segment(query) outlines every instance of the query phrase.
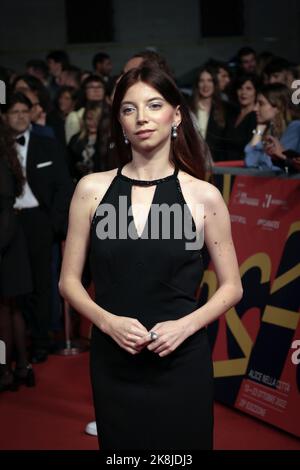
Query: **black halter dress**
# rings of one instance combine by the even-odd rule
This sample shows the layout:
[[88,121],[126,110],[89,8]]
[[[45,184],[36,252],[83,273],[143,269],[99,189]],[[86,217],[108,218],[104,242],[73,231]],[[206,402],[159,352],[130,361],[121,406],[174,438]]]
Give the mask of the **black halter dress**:
[[[112,314],[136,318],[149,330],[157,323],[181,318],[197,309],[196,293],[203,275],[201,248],[186,250],[186,243],[191,241],[182,229],[182,237],[178,236],[178,229],[187,220],[175,211],[169,234],[164,232],[164,223],[159,224],[158,234],[152,236],[153,220],[152,216],[155,207],[171,207],[175,205],[183,210],[187,207],[181,190],[177,168],[171,176],[152,181],[134,180],[124,176],[120,168],[100,203],[92,221],[89,257],[94,284],[97,304]],[[199,450],[212,448],[213,420],[213,378],[211,354],[206,329],[202,329],[186,339],[176,350],[164,357],[145,348],[138,354],[132,355],[123,349],[110,337],[94,326],[92,331],[91,354],[91,376],[100,450],[134,449],[141,450]],[[153,183],[156,187],[146,225],[140,237],[137,232],[132,214],[124,218],[126,212],[130,214],[132,185],[149,186]],[[115,233],[105,238],[102,233],[108,208],[113,208]],[[128,230],[131,236],[124,236],[124,219]],[[189,211],[191,225],[195,228],[195,224]]]

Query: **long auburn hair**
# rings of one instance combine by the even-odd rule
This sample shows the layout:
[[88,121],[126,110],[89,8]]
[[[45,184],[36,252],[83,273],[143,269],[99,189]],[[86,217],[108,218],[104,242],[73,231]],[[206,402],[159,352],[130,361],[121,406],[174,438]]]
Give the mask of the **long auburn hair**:
[[[265,85],[259,89],[258,94],[261,94],[272,106],[277,108],[279,112],[275,117],[273,123],[272,122],[274,135],[278,138],[282,138],[281,137],[289,123],[293,120],[293,115],[291,107],[291,99],[290,92],[287,86],[283,84],[279,83],[274,83]],[[270,129],[270,124],[266,130],[266,135]]]
[[175,108],[179,106],[182,120],[177,130],[177,138],[171,140],[172,158],[173,163],[180,169],[200,179],[204,179],[210,154],[206,144],[196,131],[191,118],[189,109],[183,97],[172,78],[165,72],[156,66],[144,65],[127,72],[120,80],[116,88],[112,105],[111,133],[114,144],[114,149],[117,155],[117,160],[123,165],[132,160],[131,146],[125,143],[121,125],[119,121],[121,103],[128,89],[138,82],[143,82],[157,90],[169,104]]
[[6,163],[11,171],[14,178],[15,184],[15,193],[16,197],[22,194],[24,182],[25,182],[21,167],[18,159],[17,152],[15,148],[15,142],[13,134],[10,128],[5,122],[0,113],[0,159],[3,159]]

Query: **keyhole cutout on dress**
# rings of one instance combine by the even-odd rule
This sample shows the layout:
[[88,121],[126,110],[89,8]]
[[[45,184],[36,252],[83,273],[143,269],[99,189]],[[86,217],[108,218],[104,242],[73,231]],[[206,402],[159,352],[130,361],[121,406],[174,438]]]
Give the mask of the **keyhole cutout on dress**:
[[138,186],[132,185],[131,190],[131,199],[130,204],[132,208],[132,215],[134,228],[137,234],[138,238],[142,238],[148,222],[152,205],[156,195],[157,185],[152,185],[148,187],[142,186]]

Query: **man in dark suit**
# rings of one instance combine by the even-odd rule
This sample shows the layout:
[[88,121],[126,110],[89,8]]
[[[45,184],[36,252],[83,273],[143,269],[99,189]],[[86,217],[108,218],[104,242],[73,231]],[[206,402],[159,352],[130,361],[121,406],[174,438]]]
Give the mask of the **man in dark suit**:
[[15,209],[19,216],[27,239],[34,287],[33,293],[26,300],[25,307],[32,336],[32,362],[41,362],[47,359],[49,339],[51,292],[51,250],[53,234],[60,234],[63,238],[66,233],[68,209],[73,189],[72,182],[68,172],[63,153],[57,142],[53,139],[42,137],[31,132],[30,115],[31,103],[27,97],[21,93],[17,93],[8,100],[6,108],[6,120],[15,135],[19,159],[24,172],[25,182],[23,193],[15,202]]

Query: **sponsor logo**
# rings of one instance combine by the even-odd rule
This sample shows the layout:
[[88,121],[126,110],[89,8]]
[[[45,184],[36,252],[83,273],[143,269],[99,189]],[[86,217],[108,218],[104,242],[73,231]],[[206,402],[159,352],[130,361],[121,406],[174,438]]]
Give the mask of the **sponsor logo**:
[[235,204],[252,206],[257,207],[259,206],[259,199],[257,198],[250,198],[246,192],[237,191],[239,192],[235,195],[233,203]]
[[271,206],[287,206],[287,202],[286,200],[274,199],[272,195],[273,194],[265,194],[265,198],[262,204],[263,209],[264,208],[268,208]]
[[274,230],[279,229],[280,225],[280,221],[275,221],[264,219],[258,219],[257,224],[258,226],[262,226],[262,228],[269,230]]
[[247,221],[246,217],[245,217],[238,215],[232,215],[231,213],[230,218],[232,223],[237,223],[244,224],[244,226],[247,222]]

